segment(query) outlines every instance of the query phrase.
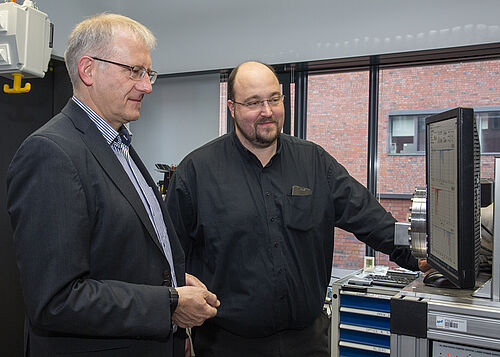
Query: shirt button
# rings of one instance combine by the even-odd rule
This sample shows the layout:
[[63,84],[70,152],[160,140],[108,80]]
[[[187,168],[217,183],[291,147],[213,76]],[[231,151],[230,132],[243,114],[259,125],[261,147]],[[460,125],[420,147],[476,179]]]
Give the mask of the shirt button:
[[266,196],[270,196],[270,192],[266,192],[265,194]]
[[275,220],[274,216],[273,218],[272,216],[270,220],[272,221],[270,222],[272,222],[276,221]]
[[279,244],[277,243],[279,242],[274,242],[274,247],[277,248]]

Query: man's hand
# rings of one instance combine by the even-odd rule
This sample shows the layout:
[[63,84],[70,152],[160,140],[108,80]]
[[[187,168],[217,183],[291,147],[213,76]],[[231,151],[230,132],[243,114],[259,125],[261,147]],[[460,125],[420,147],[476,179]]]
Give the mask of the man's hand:
[[419,270],[425,273],[432,269],[432,267],[428,264],[426,259],[418,259],[418,264]]
[[186,273],[185,274],[186,286],[196,286],[205,289],[207,289],[205,285],[196,277],[190,274]]
[[185,286],[176,288],[179,294],[178,305],[172,317],[172,321],[178,326],[182,328],[188,327],[199,326],[207,319],[215,316],[220,303],[216,295],[210,292],[205,288],[194,286]]

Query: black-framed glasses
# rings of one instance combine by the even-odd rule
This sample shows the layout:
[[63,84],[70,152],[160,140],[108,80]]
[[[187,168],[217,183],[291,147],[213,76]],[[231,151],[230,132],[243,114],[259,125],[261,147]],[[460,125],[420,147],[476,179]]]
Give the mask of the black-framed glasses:
[[147,73],[151,84],[154,84],[157,78],[158,73],[156,71],[150,70],[142,66],[132,66],[120,63],[91,56],[92,59],[112,64],[117,65],[130,70],[130,79],[138,81],[144,78],[145,74]]
[[276,95],[268,99],[262,100],[255,100],[249,101],[244,103],[235,101],[233,100],[234,103],[242,105],[246,107],[250,110],[254,110],[261,109],[267,101],[270,107],[276,107],[280,105],[283,101],[284,97],[284,95]]

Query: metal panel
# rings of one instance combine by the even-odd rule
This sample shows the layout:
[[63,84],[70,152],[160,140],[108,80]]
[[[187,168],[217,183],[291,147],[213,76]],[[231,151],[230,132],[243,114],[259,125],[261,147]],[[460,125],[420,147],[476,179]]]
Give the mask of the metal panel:
[[477,336],[468,336],[464,334],[453,333],[449,332],[437,331],[428,331],[428,339],[432,341],[432,339],[441,341],[452,342],[459,344],[488,348],[496,350],[500,350],[500,341],[497,339],[483,337]]
[[435,339],[477,346],[482,346],[496,349],[500,349],[499,330],[500,332],[500,309],[492,307],[477,307],[458,304],[433,304],[429,302],[428,327],[427,337],[430,339]]
[[[500,209],[494,206],[494,227],[493,250],[493,260],[492,273],[493,277],[492,288],[492,301],[500,301]],[[494,202],[500,203],[500,158],[496,157],[495,160],[495,191],[494,189],[495,200]]]
[[391,336],[391,352],[390,357],[428,357],[429,344],[427,339],[417,338],[408,336],[393,334]]

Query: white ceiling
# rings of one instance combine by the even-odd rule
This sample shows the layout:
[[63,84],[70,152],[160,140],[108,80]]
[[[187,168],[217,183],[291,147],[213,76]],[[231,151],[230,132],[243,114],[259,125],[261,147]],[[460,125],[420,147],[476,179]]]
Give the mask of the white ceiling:
[[85,17],[104,11],[115,12],[132,17],[148,26],[158,38],[158,48],[152,53],[153,67],[163,74],[230,68],[248,59],[256,59],[272,64],[400,52],[500,42],[500,0],[471,1],[467,0],[324,0],[293,1],[277,0],[270,1],[256,0],[248,1],[226,0],[151,0],[147,1],[111,0],[104,2],[100,0],[34,0],[39,9],[48,14],[55,27],[55,42],[54,55],[62,58],[69,33],[73,26]]

